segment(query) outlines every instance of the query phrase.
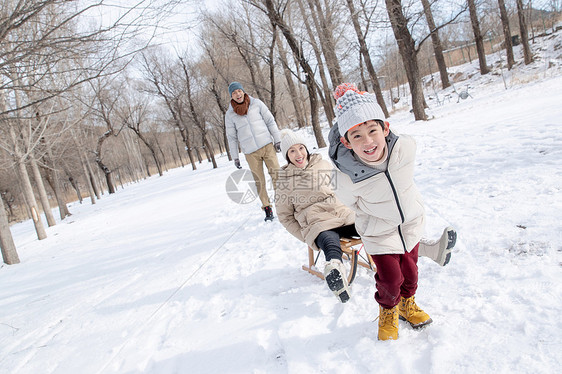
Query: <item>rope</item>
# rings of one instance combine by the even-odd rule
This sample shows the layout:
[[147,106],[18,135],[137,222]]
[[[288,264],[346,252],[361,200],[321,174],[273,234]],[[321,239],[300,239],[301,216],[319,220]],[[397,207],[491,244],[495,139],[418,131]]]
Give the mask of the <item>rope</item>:
[[247,217],[226,239],[226,240],[209,255],[193,273],[189,275],[187,279],[178,287],[174,291],[144,322],[137,330],[137,332],[124,341],[119,349],[106,363],[97,373],[103,373],[105,370],[117,356],[119,356],[126,346],[143,331],[147,324],[152,321],[155,316],[168,304],[177,293],[185,287],[185,286],[224,246],[249,220],[250,216]]

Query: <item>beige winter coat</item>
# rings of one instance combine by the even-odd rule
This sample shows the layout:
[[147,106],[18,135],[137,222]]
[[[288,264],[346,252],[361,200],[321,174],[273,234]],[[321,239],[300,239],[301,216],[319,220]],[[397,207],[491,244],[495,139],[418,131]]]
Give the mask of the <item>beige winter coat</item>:
[[277,179],[275,205],[279,220],[286,229],[294,236],[316,250],[319,250],[314,242],[319,234],[324,231],[354,223],[354,213],[348,208],[338,201],[333,191],[333,167],[331,163],[325,160],[318,154],[312,154],[307,168],[301,169],[290,163],[281,168]]
[[355,226],[364,244],[366,252],[370,254],[402,254],[411,251],[420,240],[424,232],[425,218],[422,198],[414,183],[414,166],[416,147],[414,139],[405,135],[401,135],[394,145],[390,154],[387,172],[381,172],[354,184],[349,175],[336,169],[336,193],[341,202],[350,207],[356,214]]

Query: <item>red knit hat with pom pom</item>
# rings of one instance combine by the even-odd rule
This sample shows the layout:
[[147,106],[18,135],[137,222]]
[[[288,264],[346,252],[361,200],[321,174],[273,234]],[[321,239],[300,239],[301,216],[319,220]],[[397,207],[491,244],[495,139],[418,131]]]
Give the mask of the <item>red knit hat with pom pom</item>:
[[344,136],[346,132],[352,128],[369,120],[379,120],[384,122],[385,117],[381,107],[377,104],[375,95],[365,92],[361,92],[353,83],[343,83],[336,88],[334,92],[334,97],[336,100],[336,112],[338,128],[341,136]]

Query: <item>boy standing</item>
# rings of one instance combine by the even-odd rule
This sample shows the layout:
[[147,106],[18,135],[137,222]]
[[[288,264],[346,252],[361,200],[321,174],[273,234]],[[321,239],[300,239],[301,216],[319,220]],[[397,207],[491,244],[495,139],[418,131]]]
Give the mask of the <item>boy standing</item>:
[[378,340],[398,339],[398,318],[406,320],[416,329],[432,323],[431,317],[416,305],[414,296],[417,289],[418,277],[417,263],[419,242],[424,232],[425,219],[423,201],[413,181],[416,146],[414,139],[403,134],[399,137],[391,132],[380,107],[374,95],[360,92],[352,84],[342,84],[335,91],[337,123],[330,131],[329,139],[330,143],[329,154],[336,167],[336,196],[356,213],[355,226],[363,241],[365,250],[373,259],[378,269],[375,276],[377,291],[374,297],[379,304],[379,319]]

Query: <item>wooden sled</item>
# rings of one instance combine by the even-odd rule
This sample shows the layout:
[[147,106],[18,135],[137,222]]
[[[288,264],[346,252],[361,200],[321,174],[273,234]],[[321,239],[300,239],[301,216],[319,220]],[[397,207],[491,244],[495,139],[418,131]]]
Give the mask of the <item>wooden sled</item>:
[[[348,284],[352,283],[355,277],[357,270],[357,266],[359,265],[376,272],[376,267],[371,257],[367,254],[364,256],[359,253],[362,247],[362,243],[361,239],[355,238],[340,238],[340,244],[342,249],[344,264],[346,264],[348,275]],[[317,270],[316,264],[317,264],[321,251],[317,251],[316,257],[314,251],[311,247],[308,247],[308,266],[303,264],[302,269],[324,280],[324,276],[322,272]]]

